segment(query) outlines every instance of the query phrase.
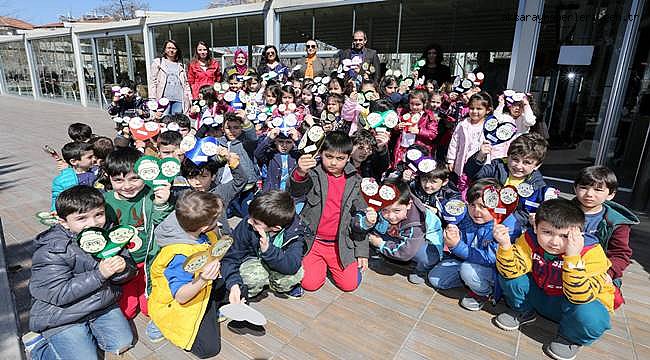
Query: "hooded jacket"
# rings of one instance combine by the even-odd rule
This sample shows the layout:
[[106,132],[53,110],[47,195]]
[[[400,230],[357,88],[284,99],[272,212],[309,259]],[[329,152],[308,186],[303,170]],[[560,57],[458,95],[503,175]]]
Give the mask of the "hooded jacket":
[[123,249],[120,255],[126,260],[126,269],[106,280],[100,273],[98,260],[82,250],[77,243],[75,234],[58,224],[39,234],[35,239],[29,288],[32,299],[29,323],[30,330],[42,333],[47,337],[63,330],[66,326],[91,320],[117,307],[117,301],[120,295],[120,284],[127,282],[136,274],[137,269],[127,250]]
[[[264,182],[263,191],[268,191],[274,189],[281,189],[280,185],[282,181],[282,154],[279,153],[275,147],[273,139],[266,136],[262,140],[257,147],[255,153],[255,158],[261,166],[261,164],[267,164],[267,175]],[[300,156],[299,152],[295,148],[288,153],[287,166],[288,170],[286,179],[285,180],[285,188],[288,187],[290,174],[296,166],[298,157]]]
[[61,192],[65,191],[67,189],[77,185],[79,183],[77,175],[74,169],[70,167],[64,169],[52,180],[52,192],[51,211],[56,211],[56,200]]
[[261,252],[259,242],[260,237],[256,230],[248,223],[248,218],[243,218],[233,232],[234,243],[221,261],[221,272],[226,284],[226,288],[230,289],[235,284],[242,286],[243,282],[239,272],[240,265],[248,258],[259,257],[270,270],[289,275],[297,273],[301,266],[302,258],[305,252],[305,238],[312,235],[308,228],[297,215],[294,215],[293,222],[282,230],[282,244],[278,246],[274,245],[274,240],[278,239],[279,233],[269,239],[269,246],[266,252]]
[[[240,158],[240,166],[246,175],[246,184],[253,184],[257,181],[259,172],[257,166],[253,163],[252,158],[257,138],[253,127],[252,135],[249,135],[249,132],[244,133],[238,138],[230,141],[224,136],[218,139],[219,145],[226,147],[229,151],[237,154]],[[217,182],[221,182],[222,177],[226,168],[222,166],[217,172],[216,176]],[[252,150],[248,151],[252,145]]]

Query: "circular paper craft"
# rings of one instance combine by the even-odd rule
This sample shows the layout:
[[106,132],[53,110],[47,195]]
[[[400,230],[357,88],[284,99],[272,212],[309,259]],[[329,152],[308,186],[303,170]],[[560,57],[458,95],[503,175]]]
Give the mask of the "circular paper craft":
[[374,178],[363,178],[361,182],[361,189],[363,193],[369,196],[375,196],[378,192],[379,188],[378,184]]
[[289,103],[291,104],[288,104],[287,108],[290,112],[294,112],[296,109],[296,105],[293,103]]
[[48,219],[53,217],[52,213],[48,211],[43,211],[36,213],[36,217],[40,219]]
[[167,125],[167,129],[171,131],[180,131],[180,127],[176,122],[172,122]]
[[390,201],[395,199],[397,195],[395,191],[391,186],[383,185],[379,188],[379,195],[383,200]]
[[211,254],[212,258],[220,259],[224,257],[226,253],[231,246],[233,242],[233,239],[229,237],[227,238],[225,237],[221,239],[211,248]]
[[134,117],[129,120],[129,127],[133,129],[138,129],[144,126],[144,120],[138,117]]
[[149,100],[147,103],[147,107],[152,111],[156,111],[158,108],[158,102],[155,100]]
[[195,147],[196,141],[196,137],[192,135],[188,135],[183,138],[180,144],[180,149],[183,153],[187,152],[191,150]]
[[393,76],[393,71],[391,69],[387,69],[385,73],[385,76]]
[[322,81],[322,77],[318,76],[313,79],[315,81],[313,82],[317,84],[320,83]]
[[557,189],[550,187],[548,187],[544,192],[544,198],[543,196],[544,201],[558,198],[560,194],[560,191]]
[[239,98],[241,102],[245,103],[249,102],[250,99],[248,95],[242,90],[240,90],[239,94]]
[[372,65],[370,65],[368,70],[369,70],[370,73],[374,73],[376,70],[374,66]]
[[286,127],[295,127],[297,124],[297,117],[292,112],[284,117],[284,123]]
[[321,140],[325,135],[323,130],[321,127],[317,126],[313,126],[308,130],[307,134],[309,139],[313,142],[317,142]]
[[363,63],[362,65],[362,69],[365,71],[369,70],[369,64],[367,63]]
[[255,325],[261,326],[265,325],[267,321],[263,314],[243,303],[238,304],[228,304],[223,306],[219,309],[219,313],[224,316],[230,319],[237,321],[245,321]]
[[93,254],[99,253],[101,251],[106,247],[107,243],[107,239],[105,238],[103,229],[99,228],[87,228],[80,233],[78,237],[79,239],[79,245],[81,249],[88,253]]
[[418,170],[423,173],[428,173],[432,171],[436,168],[436,161],[430,158],[426,158],[421,160],[418,164]]
[[488,117],[485,121],[484,125],[484,129],[489,132],[494,131],[497,127],[499,124],[498,119],[495,117]]
[[492,208],[493,209],[498,207],[499,203],[499,194],[495,187],[486,187],[483,191],[482,197],[484,205],[488,208]]
[[402,119],[405,121],[410,121],[411,118],[411,114],[409,113],[404,114],[402,115]]
[[189,256],[183,264],[183,270],[190,273],[194,273],[198,271],[204,267],[208,261],[210,257],[208,251],[203,251],[192,254],[194,255]]
[[108,232],[108,237],[110,241],[116,244],[122,245],[127,243],[133,239],[133,237],[138,236],[138,231],[135,227],[127,225],[123,225],[115,228]]
[[284,113],[287,109],[286,105],[283,103],[278,106],[278,111],[282,113]]
[[481,81],[484,80],[485,75],[484,74],[483,72],[480,72],[476,73],[476,79]]
[[273,126],[274,127],[280,127],[282,125],[283,119],[280,117],[275,117],[271,122],[271,123]]
[[298,145],[298,150],[302,150],[307,146],[308,140],[308,135],[307,137],[306,135],[302,137]]
[[374,128],[382,124],[382,116],[378,113],[373,113],[375,112],[368,114],[366,120],[368,124],[371,128]]
[[56,218],[52,217],[53,218],[41,219],[39,221],[42,225],[49,226],[51,226],[50,227],[55,225],[59,222],[58,221]]
[[409,149],[406,154],[408,160],[413,161],[419,160],[419,159],[423,157],[423,155],[421,151],[417,149],[413,148],[414,149]]
[[370,101],[374,101],[378,99],[377,95],[374,91],[370,90],[363,93],[364,96],[366,100]]
[[495,134],[497,138],[501,141],[507,141],[511,139],[516,133],[517,129],[515,124],[509,122],[505,122],[500,125],[496,130]]
[[404,84],[408,87],[412,87],[414,83],[414,79],[410,77],[407,77],[403,79],[402,82]]
[[500,191],[500,198],[502,203],[506,205],[509,205],[517,201],[518,199],[517,191],[514,187],[510,186],[505,186],[507,187],[503,187]]
[[229,91],[224,94],[224,100],[227,102],[231,102],[235,100],[236,96],[235,92]]
[[523,198],[527,198],[531,197],[534,193],[534,189],[532,185],[524,182],[523,182],[516,186],[518,195]]
[[401,76],[401,72],[400,70],[396,70],[393,72],[393,76],[399,78]]
[[201,144],[201,151],[207,156],[213,156],[217,154],[218,152],[219,147],[216,143],[208,141],[206,141]]
[[461,82],[461,86],[465,89],[467,90],[469,89],[473,86],[473,82],[471,80],[465,79]]
[[[160,168],[161,170],[160,175],[166,180],[170,181],[174,179],[180,172],[180,163],[177,159],[172,157],[168,157],[160,160]],[[205,145],[206,143],[202,144]]]
[[385,115],[384,120],[384,125],[388,128],[392,128],[396,127],[399,122],[399,118],[398,114],[394,111],[393,110],[389,110]]
[[159,108],[161,107],[164,108],[168,106],[169,104],[169,99],[163,97],[158,100]]
[[515,102],[519,102],[524,100],[525,94],[523,93],[514,93],[516,94],[512,95],[512,100]]
[[319,85],[317,89],[318,94],[321,95],[325,94],[327,91],[327,86],[323,85]]
[[508,89],[503,92],[503,95],[506,97],[512,97],[515,93],[515,91]]
[[453,83],[453,87],[459,87],[461,84],[461,78],[457,76],[454,80]]
[[326,76],[322,78],[320,82],[325,85],[329,84],[329,83],[331,80],[332,79],[328,76]]
[[451,199],[453,200],[449,200],[444,206],[444,209],[446,213],[453,216],[457,216],[461,215],[466,212],[466,207],[465,203],[461,200],[455,199]]
[[469,79],[471,81],[475,81],[477,79],[476,74],[470,72],[470,73],[467,74],[467,79]]
[[158,163],[158,159],[154,157],[150,156],[143,156],[136,162],[135,167],[137,175],[146,182],[151,182],[157,178],[160,173],[160,169]]

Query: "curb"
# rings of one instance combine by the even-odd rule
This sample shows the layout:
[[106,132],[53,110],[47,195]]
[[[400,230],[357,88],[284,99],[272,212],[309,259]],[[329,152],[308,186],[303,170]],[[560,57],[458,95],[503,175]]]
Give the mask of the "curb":
[[18,321],[14,296],[10,286],[7,271],[7,265],[5,256],[6,246],[1,217],[0,219],[0,240],[1,244],[0,251],[0,292],[4,298],[0,303],[0,358],[10,360],[23,360],[25,359],[20,340]]

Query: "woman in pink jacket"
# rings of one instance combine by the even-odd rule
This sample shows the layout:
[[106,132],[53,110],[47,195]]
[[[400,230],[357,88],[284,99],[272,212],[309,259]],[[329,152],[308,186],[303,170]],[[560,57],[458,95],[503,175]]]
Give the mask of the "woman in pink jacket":
[[149,97],[158,101],[162,98],[169,100],[169,104],[165,110],[165,114],[187,113],[191,104],[191,90],[187,78],[187,74],[181,61],[182,57],[181,52],[174,40],[166,40],[163,46],[163,52],[160,58],[156,58],[152,63],[149,84]]
[[211,53],[206,43],[200,40],[195,47],[195,52],[193,60],[190,63],[188,69],[188,80],[192,93],[192,99],[199,99],[199,89],[203,86],[207,85],[212,86],[216,82],[221,82],[220,64],[211,55]]

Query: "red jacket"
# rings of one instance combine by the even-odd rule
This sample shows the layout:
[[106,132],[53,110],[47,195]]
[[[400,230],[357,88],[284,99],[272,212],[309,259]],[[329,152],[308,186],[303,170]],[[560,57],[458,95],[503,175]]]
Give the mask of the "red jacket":
[[[433,112],[427,109],[423,113],[418,122],[418,126],[419,132],[416,136],[414,144],[421,145],[429,151],[429,155],[433,155],[435,151],[435,146],[434,141],[438,134],[438,120]],[[397,138],[394,150],[393,162],[393,166],[402,161],[407,148],[401,146],[401,133],[407,129],[400,131],[394,128],[393,135]]]
[[199,90],[202,86],[207,85],[213,86],[214,82],[220,82],[221,80],[220,64],[213,58],[206,70],[202,70],[200,63],[197,61],[192,61],[189,65],[187,74],[192,93],[192,98],[196,100],[199,96]]

